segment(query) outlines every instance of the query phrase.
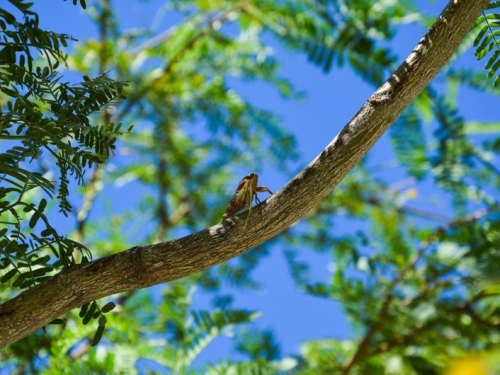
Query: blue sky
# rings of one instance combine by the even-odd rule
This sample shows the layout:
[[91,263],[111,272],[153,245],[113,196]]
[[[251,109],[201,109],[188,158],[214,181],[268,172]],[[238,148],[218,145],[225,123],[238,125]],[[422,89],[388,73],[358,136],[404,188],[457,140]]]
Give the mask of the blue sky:
[[[235,83],[243,94],[256,104],[273,111],[282,117],[284,126],[296,135],[301,156],[297,168],[305,165],[315,158],[356,112],[374,90],[348,69],[333,69],[326,75],[318,68],[307,62],[306,56],[291,52],[277,46],[275,53],[283,63],[282,75],[291,80],[295,87],[307,94],[306,99],[298,103],[281,99],[277,93],[260,83]],[[306,340],[330,337],[347,338],[351,333],[348,323],[336,302],[313,298],[297,291],[294,286],[281,251],[274,249],[270,257],[265,259],[253,276],[266,287],[262,292],[237,292],[236,307],[254,308],[262,311],[263,315],[259,320],[259,327],[273,329],[282,347],[282,354],[298,353],[300,344]],[[96,36],[97,32],[81,8],[69,2],[53,4],[49,9],[43,2],[35,2],[35,8],[40,14],[42,27],[71,35],[81,40]],[[135,27],[148,26],[155,21],[155,13],[161,1],[139,2],[121,3],[119,14],[123,27]],[[494,99],[475,92],[460,91],[460,106],[462,113],[470,119],[494,120],[494,114],[490,109]],[[403,26],[391,44],[399,54],[402,62],[426,30],[415,26]],[[231,358],[235,356],[230,339],[220,339],[203,353],[196,363],[217,358]],[[286,178],[270,168],[264,168],[260,182],[275,191],[286,182]],[[391,159],[386,135],[371,151],[370,162],[374,163]],[[318,276],[327,276],[330,259],[326,256],[312,255],[308,252]],[[422,6],[431,14],[437,15],[448,2],[443,0],[433,2],[421,1]],[[463,63],[480,67],[484,62],[476,63],[470,50]],[[175,23],[175,18],[167,19],[158,27],[159,33]],[[126,186],[121,190],[113,192],[118,200],[126,200]],[[203,306],[206,298],[200,295],[198,303]]]

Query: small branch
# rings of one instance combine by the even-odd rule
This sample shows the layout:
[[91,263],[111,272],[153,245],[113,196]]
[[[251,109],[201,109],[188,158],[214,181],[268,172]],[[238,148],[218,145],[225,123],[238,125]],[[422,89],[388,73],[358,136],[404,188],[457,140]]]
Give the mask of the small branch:
[[403,206],[399,208],[398,207],[398,211],[406,214],[425,219],[443,223],[446,223],[450,221],[450,217],[448,215],[444,215],[436,212],[415,207],[407,206]]
[[171,225],[174,226],[179,222],[182,218],[190,213],[192,209],[187,196],[183,196],[180,203],[176,209],[170,216],[168,220]]
[[[418,250],[411,258],[395,279],[388,285],[384,294],[385,296],[376,321],[367,331],[359,343],[355,352],[348,358],[344,364],[342,374],[347,375],[359,361],[369,355],[385,351],[408,340],[405,336],[399,336],[394,339],[392,343],[386,344],[378,350],[369,350],[372,339],[386,323],[389,316],[389,307],[394,297],[393,292],[397,285],[405,278],[407,273],[415,267],[416,263],[420,260],[431,244],[435,241],[444,233],[452,229],[475,222],[485,216],[499,209],[495,206],[488,210],[480,210],[476,212],[464,219],[454,221],[445,226],[439,228],[429,235],[428,239],[422,243]],[[423,290],[430,291],[431,287]],[[419,326],[418,330],[423,329]]]
[[[438,213],[431,211],[415,207],[407,206],[401,206],[397,207],[397,211],[403,214],[412,215],[418,217],[443,223],[447,223],[451,220],[449,216]],[[373,196],[374,197],[369,197],[366,201],[366,203],[376,206],[380,206],[383,204],[383,200],[377,197]]]
[[[498,329],[500,325],[500,323],[497,318],[495,322],[490,322],[484,319],[477,314],[474,310],[471,304],[468,303],[463,306],[457,307],[457,311],[461,313],[465,313],[468,316],[479,326],[481,326],[487,330]],[[496,319],[493,316],[492,319]]]
[[393,336],[391,340],[387,341],[372,349],[367,351],[366,356],[374,356],[379,354],[386,353],[395,348],[409,345],[415,338],[421,335],[425,332],[435,328],[441,320],[436,319],[429,322],[423,325],[419,326],[415,326],[414,329],[405,335],[397,335]]
[[[90,178],[83,197],[83,201],[81,207],[78,211],[76,217],[77,223],[75,236],[75,240],[80,243],[82,243],[84,238],[84,232],[88,217],[100,189],[98,187],[102,180],[105,170],[106,162],[98,164]],[[99,70],[101,75],[106,72],[108,60],[106,56],[106,44],[109,38],[108,27],[109,29],[109,21],[111,16],[109,0],[103,0],[101,12],[98,19],[99,25],[99,40],[100,44],[99,63]],[[111,118],[109,111],[105,109],[102,113],[102,120],[104,124],[109,125]]]
[[76,215],[76,226],[75,241],[81,243],[83,242],[85,225],[86,225],[89,214],[92,208],[96,198],[99,191],[98,187],[102,180],[105,168],[105,164],[99,164],[94,171],[91,176],[88,183],[83,196],[83,201],[81,206]]
[[[20,140],[27,139],[27,137],[26,136],[22,136],[4,135],[0,135],[0,139],[7,140]],[[1,131],[1,127],[0,129]]]
[[[399,213],[407,215],[411,215],[417,217],[442,223],[449,223],[452,219],[450,216],[424,209],[406,205],[398,206],[395,208]],[[369,205],[380,207],[384,206],[389,202],[394,205],[394,202],[399,196],[393,195],[383,197],[373,196],[365,197],[361,198],[360,201]],[[321,207],[317,208],[314,212],[315,215],[329,215],[336,212],[338,207],[327,206],[329,207]]]
[[[422,336],[422,333],[426,331],[435,330],[437,326],[450,323],[443,323],[441,319],[437,318],[429,321],[422,325],[416,326],[411,331],[404,335],[396,335],[391,340],[384,342],[367,352],[367,356],[374,356],[379,354],[386,353],[397,347],[404,347],[413,344],[416,338]],[[478,294],[474,298],[460,306],[460,304],[452,309],[456,310],[455,314],[462,313],[469,315],[474,322],[479,326],[481,326],[486,330],[490,331],[493,329],[498,330],[500,327],[500,322],[496,323],[486,321],[476,314],[472,307],[479,300],[483,298],[489,297],[489,295],[482,295]]]
[[447,288],[453,285],[453,282],[450,280],[442,280],[439,282],[435,282],[433,285],[427,284],[422,288],[420,290],[414,297],[408,298],[403,301],[402,305],[406,307],[417,303],[431,293],[438,290],[442,288]]
[[393,291],[398,284],[403,280],[405,276],[415,265],[430,245],[430,242],[425,242],[409,261],[394,280],[388,286],[384,294],[385,296],[376,321],[368,330],[359,343],[356,350],[346,361],[343,366],[342,373],[343,375],[347,375],[357,363],[367,355],[368,349],[372,339],[384,325],[389,315],[389,308],[393,298]]
[[239,10],[241,6],[238,3],[237,5],[225,11],[219,13],[219,14],[208,21],[208,26],[204,28],[200,25],[198,32],[194,34],[191,38],[168,62],[164,67],[162,74],[147,84],[143,85],[142,88],[137,88],[132,95],[127,98],[126,105],[114,116],[113,121],[124,118],[132,109],[147,93],[149,91],[169,75],[174,65],[184,56],[186,52],[190,51],[202,37],[206,36],[216,25],[227,20],[232,13]]
[[487,168],[491,170],[492,172],[498,176],[500,176],[500,170],[492,163],[486,160],[480,155],[478,153],[474,153],[473,155],[476,160],[477,160]]
[[157,236],[156,236],[158,241],[163,241],[166,237],[167,232],[170,225],[168,209],[167,204],[168,184],[166,180],[167,172],[167,163],[163,155],[159,156],[157,175],[158,184],[159,188],[158,193],[158,199],[157,214],[159,222],[159,226]]
[[[161,44],[165,44],[169,43],[169,40],[172,35],[175,35],[175,32],[179,29],[179,25],[175,25],[158,34],[134,48],[130,50],[130,55],[135,56],[147,49],[156,47]],[[192,21],[196,18],[196,15],[187,18],[184,22],[185,23]]]

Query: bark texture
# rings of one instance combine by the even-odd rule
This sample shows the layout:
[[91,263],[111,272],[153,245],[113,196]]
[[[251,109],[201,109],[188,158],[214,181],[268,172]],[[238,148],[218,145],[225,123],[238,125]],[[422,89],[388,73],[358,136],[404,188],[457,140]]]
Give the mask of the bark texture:
[[305,215],[312,207],[321,202],[365,154],[403,111],[446,64],[489,0],[452,0],[413,51],[387,82],[373,94],[323,152],[292,180],[257,209],[253,210],[244,231],[246,214],[231,218],[212,227],[176,240],[147,246],[136,247],[61,272],[38,286],[23,292],[16,297],[0,306],[0,347],[15,342],[70,310],[97,299],[117,293],[150,286],[187,276],[235,257],[275,236]]

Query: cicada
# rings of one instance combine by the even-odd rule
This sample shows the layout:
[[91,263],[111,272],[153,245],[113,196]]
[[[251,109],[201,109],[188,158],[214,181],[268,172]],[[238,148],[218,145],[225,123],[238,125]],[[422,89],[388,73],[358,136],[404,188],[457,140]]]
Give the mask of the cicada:
[[[244,177],[239,183],[234,195],[233,196],[230,201],[223,216],[223,220],[233,215],[242,210],[246,207],[249,211],[249,215],[251,214],[252,204],[253,199],[255,198],[256,203],[260,203],[257,194],[259,192],[266,192],[273,194],[270,189],[265,186],[258,186],[258,175],[255,173],[251,173]],[[245,227],[246,229],[246,222]]]

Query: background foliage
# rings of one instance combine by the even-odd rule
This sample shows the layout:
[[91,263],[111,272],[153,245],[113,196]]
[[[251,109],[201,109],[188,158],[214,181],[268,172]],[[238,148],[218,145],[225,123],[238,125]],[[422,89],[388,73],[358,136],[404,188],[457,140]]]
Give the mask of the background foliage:
[[[439,374],[451,360],[472,352],[493,353],[500,338],[496,284],[500,233],[498,206],[500,184],[498,123],[469,122],[460,111],[458,94],[461,87],[498,95],[482,66],[464,67],[459,57],[476,44],[480,55],[493,51],[486,69],[492,69],[498,49],[482,39],[494,34],[483,23],[496,17],[485,15],[458,52],[455,60],[395,123],[385,141],[394,154],[389,165],[370,154],[329,196],[305,218],[274,240],[218,267],[150,290],[135,291],[87,305],[0,352],[3,370],[19,373],[128,373],[135,371],[186,373],[291,373],[296,374],[377,373]],[[38,16],[24,0],[12,0],[0,13],[1,42],[0,59],[1,120],[0,251],[1,279],[0,295],[3,301],[47,278],[57,270],[90,258],[111,254],[135,245],[167,240],[218,222],[241,171],[275,170],[289,178],[306,162],[300,158],[295,137],[273,112],[258,107],[241,92],[242,82],[259,81],[275,89],[284,98],[295,100],[301,96],[291,82],[281,76],[276,46],[304,55],[327,74],[347,66],[375,89],[402,60],[390,43],[405,24],[427,27],[432,20],[412,2],[328,1],[173,1],[162,5],[157,16],[169,14],[179,22],[159,34],[155,28],[126,28],[120,24],[119,5],[108,0],[74,3],[85,8],[97,29],[97,39],[88,37],[76,43],[68,57],[63,50],[72,37],[40,29]],[[261,330],[255,322],[260,313],[235,306],[234,295],[261,287],[252,274],[272,250],[281,251],[298,290],[316,298],[340,302],[354,333],[347,339],[327,338],[305,342],[293,356],[283,354],[272,330]],[[192,365],[202,351],[222,335],[235,335],[233,359]],[[104,187],[128,189],[127,205],[106,201]],[[320,278],[314,270],[311,254],[331,261],[328,277]],[[61,224],[68,236],[60,235],[55,223],[64,214],[76,225]],[[431,191],[444,203],[440,211],[425,198]],[[195,303],[200,293],[211,297],[202,310]],[[138,124],[130,135],[130,124]],[[57,7],[73,6],[62,2]]]

